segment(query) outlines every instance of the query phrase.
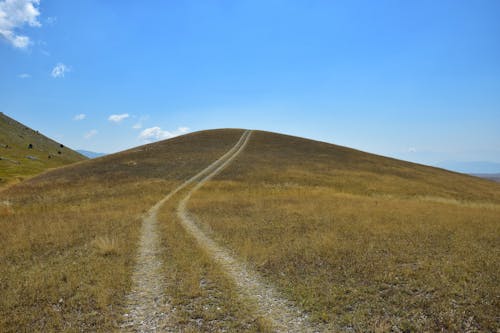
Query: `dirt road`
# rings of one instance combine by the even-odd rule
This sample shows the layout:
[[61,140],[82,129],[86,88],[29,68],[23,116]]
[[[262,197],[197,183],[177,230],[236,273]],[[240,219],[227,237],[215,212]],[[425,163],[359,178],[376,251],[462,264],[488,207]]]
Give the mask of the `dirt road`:
[[127,298],[128,302],[123,328],[135,332],[176,331],[169,323],[168,302],[165,294],[166,288],[161,272],[162,262],[159,255],[159,237],[156,229],[158,209],[168,200],[181,191],[187,189],[187,194],[180,200],[177,213],[185,230],[195,238],[201,247],[215,261],[223,267],[227,275],[234,281],[241,299],[252,303],[256,317],[266,318],[273,326],[277,332],[313,332],[322,331],[318,327],[311,325],[306,315],[295,305],[281,296],[271,285],[265,282],[247,265],[231,255],[228,250],[217,244],[199,228],[194,217],[187,211],[187,204],[192,194],[231,163],[244,149],[251,136],[251,131],[245,131],[239,140],[227,153],[203,170],[182,184],[151,208],[143,221],[137,260],[137,266],[133,276],[133,290]]

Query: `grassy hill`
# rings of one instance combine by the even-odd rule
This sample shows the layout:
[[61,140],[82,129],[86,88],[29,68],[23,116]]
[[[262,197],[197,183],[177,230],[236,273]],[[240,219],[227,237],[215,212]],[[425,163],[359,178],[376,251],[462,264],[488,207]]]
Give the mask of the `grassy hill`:
[[216,240],[232,249],[320,321],[335,323],[335,329],[342,331],[388,331],[392,328],[403,331],[464,331],[471,330],[494,331],[498,328],[498,293],[500,241],[500,185],[483,179],[361,152],[344,147],[266,132],[255,132],[245,151],[218,177],[195,193],[189,207],[214,235]]
[[26,126],[18,122],[2,113],[0,113],[0,187],[8,183],[19,181],[25,178],[39,173],[48,169],[57,167],[86,159],[85,157],[78,153]]
[[[500,184],[474,177],[370,154],[330,144],[268,132],[254,131],[246,148],[218,175],[194,193],[188,205],[203,230],[311,316],[312,321],[340,331],[495,331],[498,327],[498,293],[500,242]],[[123,314],[125,296],[130,289],[142,214],[177,186],[210,164],[233,146],[244,131],[228,129],[198,132],[53,170],[16,185],[0,194],[0,331],[109,331],[116,328]],[[253,313],[252,304],[238,296],[234,284],[181,226],[175,211],[182,196],[175,196],[160,209],[160,221],[163,267],[169,301],[169,319],[182,331],[273,331]]]

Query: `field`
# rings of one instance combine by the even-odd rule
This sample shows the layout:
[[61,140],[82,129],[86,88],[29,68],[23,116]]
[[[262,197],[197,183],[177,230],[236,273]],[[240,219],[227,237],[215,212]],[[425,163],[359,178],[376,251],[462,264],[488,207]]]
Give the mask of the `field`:
[[124,298],[129,289],[142,214],[180,182],[202,169],[225,152],[239,138],[240,130],[226,130],[214,135],[203,131],[196,134],[196,150],[192,146],[192,135],[169,140],[165,143],[148,145],[122,153],[65,167],[46,173],[0,192],[0,310],[0,332],[34,331],[97,331],[107,332],[116,328],[122,319]]
[[317,321],[333,322],[339,331],[387,331],[391,328],[403,331],[494,331],[500,327],[498,316],[500,237],[500,186],[490,182],[445,171],[388,159],[326,144],[261,132],[253,134],[251,143],[238,159],[215,180],[203,187],[191,200],[190,208],[219,242],[232,249],[282,291],[312,314]]
[[[364,153],[339,146],[254,130],[246,147],[223,171],[193,194],[186,207],[194,214],[201,230],[253,270],[267,283],[309,315],[312,324],[338,331],[496,331],[500,326],[499,318],[500,185],[486,180]],[[184,181],[202,170],[232,147],[242,134],[242,130],[218,130],[195,133],[51,171],[16,185],[0,193],[0,331],[94,331],[107,332],[120,329],[132,283],[143,213]],[[160,250],[167,302],[163,307],[170,326],[180,331],[275,331],[267,318],[256,315],[258,304],[244,297],[228,274],[183,227],[178,215],[178,205],[189,187],[161,206],[158,216]]]

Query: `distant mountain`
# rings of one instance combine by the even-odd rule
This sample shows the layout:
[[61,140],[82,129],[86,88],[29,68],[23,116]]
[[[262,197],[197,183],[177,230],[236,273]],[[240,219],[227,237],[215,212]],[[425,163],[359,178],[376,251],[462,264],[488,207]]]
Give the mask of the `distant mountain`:
[[498,174],[473,174],[471,175],[475,176],[491,180],[498,182],[500,182],[500,173],[496,173]]
[[27,177],[35,175],[49,169],[87,159],[86,157],[51,139],[0,112],[0,187],[8,183],[19,181]]
[[473,174],[491,174],[500,173],[500,163],[484,161],[461,162],[459,161],[445,161],[436,164],[436,166],[442,168],[462,173]]
[[95,158],[107,155],[106,153],[102,153],[85,150],[79,149],[80,150],[75,150],[79,153],[89,158]]

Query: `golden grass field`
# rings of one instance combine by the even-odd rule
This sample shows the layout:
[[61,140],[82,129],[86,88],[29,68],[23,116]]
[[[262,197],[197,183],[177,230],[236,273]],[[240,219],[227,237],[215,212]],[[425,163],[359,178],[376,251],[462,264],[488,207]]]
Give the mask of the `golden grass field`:
[[[206,232],[261,274],[266,280],[308,313],[314,322],[331,324],[338,331],[374,332],[467,331],[497,331],[500,327],[499,281],[500,229],[500,185],[486,180],[364,153],[339,146],[255,130],[244,151],[221,173],[194,194],[188,205]],[[0,332],[37,331],[93,331],[106,332],[117,330],[122,316],[125,296],[129,291],[142,214],[170,191],[222,155],[240,138],[242,130],[218,130],[199,132],[54,170],[16,185],[0,193]],[[252,316],[253,304],[238,296],[232,283],[225,274],[182,228],[176,216],[177,198],[162,206],[159,217],[167,296],[172,307],[172,319],[180,331],[273,331],[265,319]]]
[[219,176],[197,192],[190,202],[190,208],[212,232],[212,237],[236,252],[283,292],[311,313],[317,321],[333,322],[338,331],[450,331],[495,331],[499,329],[500,230],[500,186],[490,181],[381,157],[327,144],[264,132],[254,132],[252,140],[243,154]]
[[[242,131],[236,130],[218,131],[216,136],[209,132],[202,132],[173,139],[166,142],[148,145],[122,153],[80,163],[54,170],[14,186],[0,193],[0,296],[0,332],[19,332],[94,331],[109,332],[117,327],[117,322],[121,319],[123,300],[130,287],[130,279],[141,221],[140,216],[174,187],[215,160],[234,144]],[[197,148],[193,150],[193,137]]]

